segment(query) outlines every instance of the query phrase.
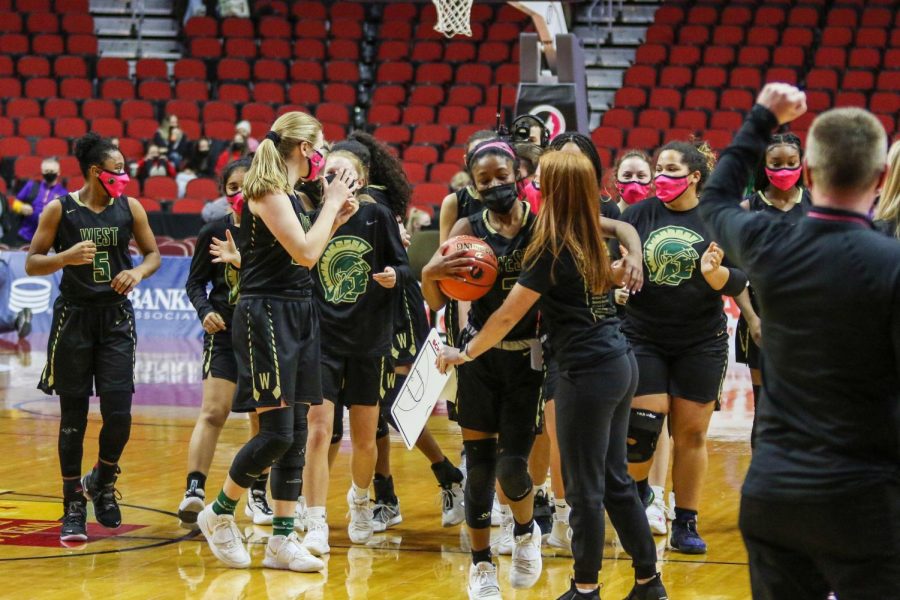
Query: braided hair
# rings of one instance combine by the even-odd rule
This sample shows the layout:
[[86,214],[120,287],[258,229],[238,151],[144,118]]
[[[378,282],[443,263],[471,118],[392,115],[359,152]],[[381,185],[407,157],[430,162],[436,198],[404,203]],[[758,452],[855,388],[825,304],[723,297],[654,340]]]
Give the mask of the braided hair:
[[549,149],[554,150],[561,150],[566,144],[571,143],[575,144],[580,150],[591,162],[595,171],[598,184],[602,190],[602,181],[603,175],[602,162],[596,148],[591,138],[577,132],[565,132],[556,136],[549,144]]

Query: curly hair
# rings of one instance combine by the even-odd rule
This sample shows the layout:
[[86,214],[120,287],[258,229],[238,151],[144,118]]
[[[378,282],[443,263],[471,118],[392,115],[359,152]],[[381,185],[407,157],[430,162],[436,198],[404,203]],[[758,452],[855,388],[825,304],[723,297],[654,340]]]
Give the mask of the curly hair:
[[412,193],[412,188],[400,162],[390,151],[388,147],[370,134],[360,131],[352,132],[348,139],[360,143],[368,149],[370,155],[368,184],[386,187],[389,208],[396,217],[405,218]]
[[[766,153],[774,147],[783,145],[792,146],[796,148],[802,161],[803,153],[800,139],[794,133],[786,132],[787,133],[774,134],[766,149]],[[765,155],[758,165],[754,173],[753,190],[758,191],[764,190],[768,187],[769,183],[768,177],[765,170],[767,163]]]
[[695,139],[689,141],[673,141],[666,144],[657,152],[655,162],[657,162],[660,154],[667,150],[672,150],[681,154],[681,162],[687,166],[690,172],[699,171],[701,176],[697,184],[698,194],[706,182],[715,166],[717,158],[715,153],[706,141]]
[[120,151],[108,138],[104,138],[93,132],[89,132],[76,140],[74,146],[74,154],[78,161],[82,173],[86,178],[91,166],[100,165],[112,154]]

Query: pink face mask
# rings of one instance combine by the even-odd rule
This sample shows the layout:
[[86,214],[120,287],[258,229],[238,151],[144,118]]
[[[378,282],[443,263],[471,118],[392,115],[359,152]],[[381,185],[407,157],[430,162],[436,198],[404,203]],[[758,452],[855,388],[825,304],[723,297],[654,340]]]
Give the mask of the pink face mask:
[[800,179],[802,170],[800,167],[776,169],[774,170],[767,167],[765,170],[766,174],[772,185],[781,190],[786,191],[794,187]]
[[616,187],[623,200],[630,206],[648,197],[650,189],[650,184],[644,184],[636,181],[624,182],[616,180]]
[[98,178],[105,191],[108,193],[111,198],[117,198],[123,194],[127,185],[131,181],[129,176],[126,172],[117,173],[103,169],[99,175],[98,173]]
[[683,194],[689,188],[688,176],[677,177],[673,177],[665,175],[657,175],[654,181],[656,190],[656,195],[663,203],[669,203],[675,200]]
[[539,206],[541,202],[541,190],[532,182],[525,185],[520,195],[524,197],[532,208],[535,208]]
[[242,214],[242,210],[244,203],[244,198],[242,194],[242,190],[230,195],[226,195],[228,202],[234,213],[240,216]]
[[313,155],[308,158],[309,166],[309,174],[303,179],[310,181],[317,179],[324,165],[325,161],[323,154],[318,150],[316,150]]

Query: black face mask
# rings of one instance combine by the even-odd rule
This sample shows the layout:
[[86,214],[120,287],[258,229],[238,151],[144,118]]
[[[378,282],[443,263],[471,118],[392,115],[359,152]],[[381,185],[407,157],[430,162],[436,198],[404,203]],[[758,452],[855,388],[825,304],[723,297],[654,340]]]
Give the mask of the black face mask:
[[232,145],[232,149],[235,151],[243,151],[245,147],[245,143],[241,142],[233,142]]
[[43,173],[42,176],[45,182],[49,184],[55,181],[58,177],[58,173],[52,172],[54,173]]
[[199,157],[204,158],[209,155],[209,150],[199,150],[197,154],[198,154]]
[[336,173],[332,173],[330,174],[325,176],[325,179],[328,184],[330,184],[334,181],[336,177]]
[[484,205],[491,211],[501,214],[509,213],[515,204],[518,197],[517,188],[515,183],[509,183],[482,190],[479,192]]

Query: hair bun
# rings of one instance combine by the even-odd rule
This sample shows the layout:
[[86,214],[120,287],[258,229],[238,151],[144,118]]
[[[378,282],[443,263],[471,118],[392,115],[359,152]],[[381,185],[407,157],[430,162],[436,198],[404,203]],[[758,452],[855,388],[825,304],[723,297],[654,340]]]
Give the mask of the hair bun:
[[99,143],[103,141],[103,138],[94,132],[89,132],[84,135],[75,141],[73,153],[80,162],[87,159],[92,150]]

